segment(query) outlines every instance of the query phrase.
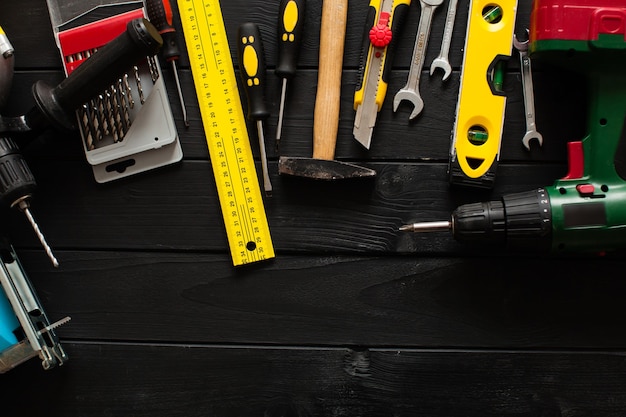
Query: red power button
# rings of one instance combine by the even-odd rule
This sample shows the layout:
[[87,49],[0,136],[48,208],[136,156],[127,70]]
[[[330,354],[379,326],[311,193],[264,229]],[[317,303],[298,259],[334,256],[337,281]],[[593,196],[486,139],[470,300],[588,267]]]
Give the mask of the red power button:
[[594,194],[595,188],[593,184],[580,184],[576,186],[576,190],[578,191],[580,195],[584,197],[587,196],[591,196]]

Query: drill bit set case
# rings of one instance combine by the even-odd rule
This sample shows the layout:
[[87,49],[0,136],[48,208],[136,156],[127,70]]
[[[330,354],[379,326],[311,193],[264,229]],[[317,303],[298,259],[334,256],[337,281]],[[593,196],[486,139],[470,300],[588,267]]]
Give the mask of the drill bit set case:
[[[182,152],[166,89],[157,57],[147,57],[131,68],[106,90],[83,105],[77,112],[77,124],[81,134],[85,154],[97,182],[103,183],[177,162],[182,159]],[[100,47],[104,45],[124,31],[128,22],[133,19],[146,16],[143,1],[97,0],[46,0],[56,42],[60,52],[66,77]]]

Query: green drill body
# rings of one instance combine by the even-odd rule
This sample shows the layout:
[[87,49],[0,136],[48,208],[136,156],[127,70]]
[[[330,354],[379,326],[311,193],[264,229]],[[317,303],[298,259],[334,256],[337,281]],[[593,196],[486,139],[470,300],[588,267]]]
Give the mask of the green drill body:
[[[552,249],[558,251],[600,251],[626,248],[626,78],[624,71],[626,67],[626,42],[623,34],[601,35],[594,41],[569,41],[547,40],[532,42],[530,48],[532,57],[581,73],[586,77],[588,90],[587,134],[582,140],[582,153],[570,153],[570,173],[546,189],[549,195],[552,217]],[[578,173],[572,172],[575,163],[583,163]]]
[[626,5],[620,0],[535,0],[531,20],[530,54],[532,58],[582,74],[587,80],[588,97],[587,134],[582,140],[568,143],[570,172],[551,186],[536,190],[502,196],[500,200],[462,205],[453,212],[451,221],[419,223],[402,226],[401,231],[428,232],[450,228],[456,240],[478,244],[493,244],[519,250],[551,251],[559,253],[578,252],[600,253],[626,248]]

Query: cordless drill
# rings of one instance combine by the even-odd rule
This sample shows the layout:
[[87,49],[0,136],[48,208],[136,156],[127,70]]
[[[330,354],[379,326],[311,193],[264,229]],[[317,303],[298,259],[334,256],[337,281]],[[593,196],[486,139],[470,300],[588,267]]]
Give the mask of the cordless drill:
[[460,206],[453,212],[451,221],[408,224],[399,230],[417,232],[450,229],[457,240],[466,242],[487,243],[491,242],[515,249],[536,249],[557,252],[601,252],[626,248],[626,75],[626,3],[622,0],[534,0],[531,15],[529,51],[532,57],[582,74],[587,78],[589,103],[586,136],[580,141],[568,143],[569,170],[566,176],[550,186],[527,192],[502,196],[501,200]]

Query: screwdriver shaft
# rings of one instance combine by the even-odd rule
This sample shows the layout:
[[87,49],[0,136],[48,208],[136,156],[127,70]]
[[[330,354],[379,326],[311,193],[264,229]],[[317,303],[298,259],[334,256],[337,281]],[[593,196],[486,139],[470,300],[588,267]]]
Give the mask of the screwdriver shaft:
[[282,129],[283,117],[285,100],[286,94],[287,82],[287,78],[282,78],[282,86],[280,102],[278,123],[276,135],[276,149],[278,152],[281,137]]
[[263,124],[262,120],[257,120],[257,128],[261,158],[262,167],[264,183],[264,188],[266,196],[270,197],[272,193],[272,186],[269,175],[265,146],[265,142],[263,128]]
[[183,96],[179,77],[175,60],[171,61],[174,77],[181,106],[184,123],[186,127],[189,127],[189,122],[187,116],[186,108]]

